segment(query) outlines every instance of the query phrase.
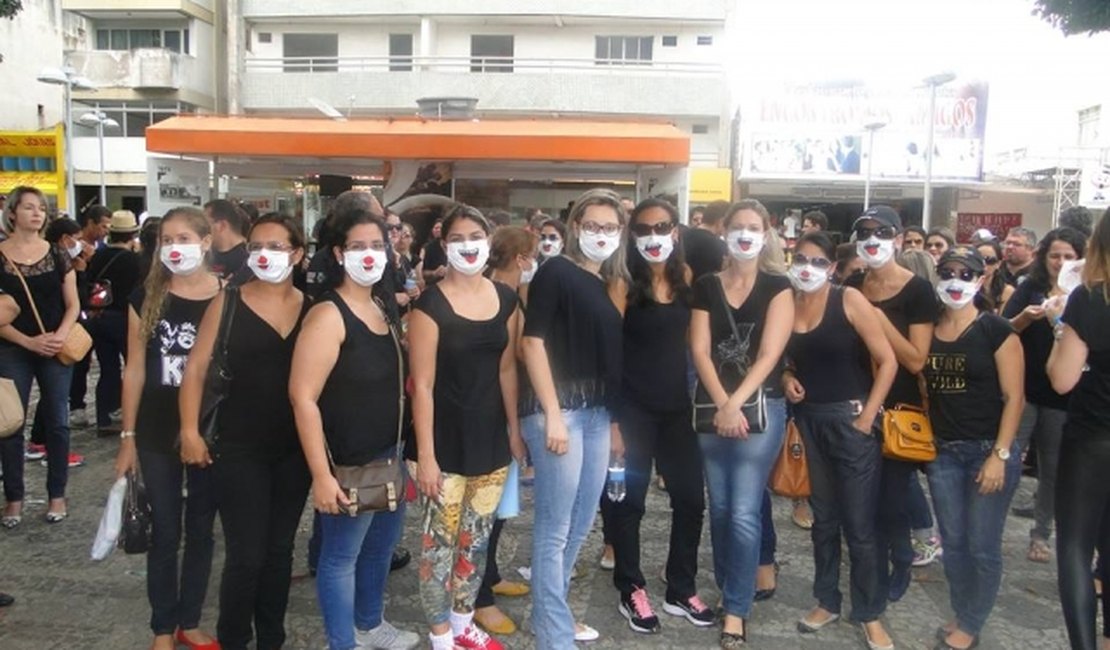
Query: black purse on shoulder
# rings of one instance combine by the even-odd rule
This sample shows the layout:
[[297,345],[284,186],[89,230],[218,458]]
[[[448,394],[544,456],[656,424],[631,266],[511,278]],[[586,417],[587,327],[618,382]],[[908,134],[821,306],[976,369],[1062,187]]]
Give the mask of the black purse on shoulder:
[[225,290],[219,327],[212,358],[204,381],[199,421],[199,429],[203,439],[210,450],[214,447],[219,406],[227,397],[233,376],[228,362],[228,348],[231,330],[240,297],[238,288],[229,285]]

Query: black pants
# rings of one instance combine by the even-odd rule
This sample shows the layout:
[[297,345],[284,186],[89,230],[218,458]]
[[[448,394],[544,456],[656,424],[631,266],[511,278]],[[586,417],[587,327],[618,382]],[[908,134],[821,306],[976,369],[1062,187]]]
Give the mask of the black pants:
[[492,588],[502,580],[497,562],[497,551],[499,539],[506,520],[498,518],[494,523],[489,537],[485,570],[475,603],[475,608],[492,607],[495,603],[495,597]]
[[[214,547],[213,532],[216,506],[210,469],[183,465],[176,454],[139,450],[138,456],[152,511],[153,534],[151,547],[147,555],[147,591],[152,610],[150,626],[154,635],[170,635],[177,629],[188,630],[198,628],[210,574]],[[183,512],[185,541],[182,562],[178,565],[178,551],[181,545]],[[182,500],[183,482],[187,485],[188,496]]]
[[876,427],[871,434],[863,434],[852,425],[855,417],[850,402],[800,406],[795,409],[795,421],[803,435],[812,489],[810,502],[815,522],[811,531],[815,562],[814,595],[822,609],[840,614],[842,601],[839,583],[842,532],[847,542],[850,560],[850,589],[852,608],[851,621],[863,623],[877,620],[886,608],[887,594],[879,588],[881,584],[876,519],[879,497],[881,450]]
[[230,650],[245,650],[252,639],[252,623],[257,636],[259,650],[270,650],[282,647],[285,641],[284,623],[291,579],[294,540],[311,482],[304,456],[299,448],[278,457],[264,450],[221,450],[217,461],[212,467],[221,523],[225,538],[226,555],[221,582],[217,635],[223,648]]
[[100,371],[96,387],[96,426],[101,427],[111,426],[110,414],[121,407],[122,377],[122,363],[126,350],[127,324],[125,311],[105,310],[94,318],[90,318],[87,324],[93,340]]
[[697,553],[703,525],[705,505],[702,460],[697,434],[692,431],[690,411],[653,412],[633,404],[626,404],[621,412],[621,428],[625,449],[626,479],[626,496],[622,502],[609,504],[609,528],[615,556],[614,585],[624,595],[647,584],[641,570],[640,524],[645,512],[645,503],[654,461],[666,484],[672,510],[669,552],[666,569],[668,583],[666,597],[675,600],[684,600],[696,594]]
[[[891,573],[896,570],[909,571],[914,557],[911,534],[910,500],[911,480],[916,481],[915,471],[918,464],[890,459],[883,457],[881,463],[880,492],[877,519],[877,527],[879,558],[880,590],[888,594]],[[877,431],[876,436],[881,436],[881,431]]]
[[[1091,572],[1091,562],[1096,548],[1103,560],[1110,555],[1110,481],[1106,481],[1106,468],[1110,466],[1110,438],[1104,431],[1097,434],[1065,430],[1059,460],[1056,488],[1056,509],[1058,580],[1061,601],[1071,648],[1079,650],[1097,650],[1096,605]],[[1103,590],[1104,636],[1110,636],[1110,587],[1104,582]]]

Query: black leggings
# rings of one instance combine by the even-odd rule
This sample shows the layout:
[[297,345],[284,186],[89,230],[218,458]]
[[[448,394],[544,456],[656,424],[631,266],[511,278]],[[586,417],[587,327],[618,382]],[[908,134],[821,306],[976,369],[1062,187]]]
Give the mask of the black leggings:
[[[1058,533],[1058,584],[1068,635],[1072,648],[1078,650],[1097,650],[1095,597],[1092,580],[1091,563],[1096,548],[1102,557],[1110,557],[1110,484],[1104,475],[1110,463],[1110,437],[1104,433],[1096,434],[1065,430],[1065,437],[1061,447],[1056,487],[1056,525]],[[1102,601],[1104,616],[1103,635],[1110,637],[1110,584],[1104,583]]]

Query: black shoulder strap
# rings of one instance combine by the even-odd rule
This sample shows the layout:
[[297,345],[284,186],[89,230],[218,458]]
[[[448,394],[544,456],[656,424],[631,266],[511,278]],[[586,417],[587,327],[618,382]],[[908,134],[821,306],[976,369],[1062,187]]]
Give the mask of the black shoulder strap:
[[112,257],[96,275],[93,282],[98,282],[106,271],[122,256],[127,252],[119,248],[116,254]]
[[727,294],[722,280],[719,274],[714,274],[720,291],[720,295],[729,324],[736,341],[741,341],[741,337],[739,335],[732,308],[728,301]]
[[224,372],[228,372],[228,351],[231,329],[239,300],[239,292],[237,287],[229,286],[224,291],[224,301],[222,306],[221,315],[215,350],[217,366]]

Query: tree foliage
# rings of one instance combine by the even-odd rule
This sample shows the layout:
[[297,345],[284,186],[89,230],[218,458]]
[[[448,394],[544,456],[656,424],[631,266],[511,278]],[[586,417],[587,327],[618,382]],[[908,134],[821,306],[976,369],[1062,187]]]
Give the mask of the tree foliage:
[[1034,13],[1068,35],[1084,33],[1092,34],[1102,31],[1110,30],[1110,0],[1035,0]]
[[13,19],[16,14],[23,9],[21,0],[0,0],[0,17],[3,17]]

